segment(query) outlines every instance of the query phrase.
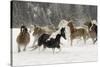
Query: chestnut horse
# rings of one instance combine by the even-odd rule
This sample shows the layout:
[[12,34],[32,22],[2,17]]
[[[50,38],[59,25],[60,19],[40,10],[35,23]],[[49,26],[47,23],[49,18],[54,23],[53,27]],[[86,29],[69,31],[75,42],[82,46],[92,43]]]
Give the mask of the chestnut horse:
[[87,33],[86,29],[82,28],[83,27],[79,28],[75,28],[72,22],[69,22],[68,25],[70,29],[71,34],[70,35],[71,45],[72,47],[72,43],[75,38],[79,37],[79,38],[83,37],[84,43],[86,43],[86,39]]

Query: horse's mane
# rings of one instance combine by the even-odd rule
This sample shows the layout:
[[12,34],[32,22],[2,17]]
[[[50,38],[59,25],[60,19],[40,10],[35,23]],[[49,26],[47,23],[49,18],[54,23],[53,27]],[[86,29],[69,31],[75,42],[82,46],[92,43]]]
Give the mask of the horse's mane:
[[67,25],[69,22],[67,20],[63,19],[59,22],[58,27],[59,28],[63,27],[67,26]]
[[34,28],[34,31],[33,35],[41,34],[41,33],[45,32],[41,27],[37,26],[38,27]]

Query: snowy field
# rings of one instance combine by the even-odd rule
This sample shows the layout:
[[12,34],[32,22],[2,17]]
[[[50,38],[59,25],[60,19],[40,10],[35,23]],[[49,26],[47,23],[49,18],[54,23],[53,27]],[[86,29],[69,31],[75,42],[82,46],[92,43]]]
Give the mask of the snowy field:
[[[86,62],[93,61],[97,61],[97,49],[98,51],[97,47],[97,43],[95,44],[93,44],[91,39],[88,39],[85,45],[83,41],[84,40],[76,39],[73,41],[73,47],[70,46],[70,42],[69,40],[65,40],[62,38],[61,37],[61,41],[63,44],[61,47],[61,52],[53,54],[52,49],[48,49],[48,48],[44,51],[42,51],[42,46],[40,52],[38,49],[33,51],[32,52],[30,47],[32,46],[32,45],[34,38],[31,34],[30,38],[31,36],[31,40],[27,47],[26,51],[25,52],[23,51],[19,53],[16,51],[18,50],[17,47],[16,38],[19,33],[20,30],[19,29],[15,29],[14,27],[13,32],[13,36],[12,34],[13,38],[11,39],[13,39],[12,43],[13,49],[12,47],[13,51],[11,52],[13,52],[12,56],[13,55],[12,59],[13,57],[13,66],[28,65],[35,65],[50,64],[61,63],[65,63],[80,62]],[[57,52],[57,50],[54,51]]]

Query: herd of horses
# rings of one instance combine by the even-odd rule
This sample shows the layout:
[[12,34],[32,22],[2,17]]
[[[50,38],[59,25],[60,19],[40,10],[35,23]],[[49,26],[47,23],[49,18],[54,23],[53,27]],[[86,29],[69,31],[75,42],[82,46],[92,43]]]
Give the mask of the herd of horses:
[[64,19],[58,24],[58,27],[56,27],[49,25],[43,26],[35,25],[31,25],[29,31],[28,28],[24,25],[22,25],[20,29],[20,32],[16,39],[18,46],[18,52],[22,51],[21,50],[21,46],[24,46],[24,50],[23,48],[24,52],[26,50],[26,46],[29,44],[30,40],[30,34],[31,32],[34,37],[32,49],[34,50],[38,48],[39,48],[40,51],[40,47],[43,46],[43,49],[50,48],[52,48],[54,54],[55,50],[55,48],[59,49],[60,52],[61,50],[61,43],[60,41],[61,37],[65,39],[65,40],[70,39],[70,45],[73,46],[73,40],[77,38],[82,39],[83,39],[85,45],[87,39],[91,38],[93,42],[93,44],[95,44],[97,40],[97,25],[95,20],[89,22],[85,22],[84,25],[85,26],[77,27],[75,26],[73,21],[68,21]]

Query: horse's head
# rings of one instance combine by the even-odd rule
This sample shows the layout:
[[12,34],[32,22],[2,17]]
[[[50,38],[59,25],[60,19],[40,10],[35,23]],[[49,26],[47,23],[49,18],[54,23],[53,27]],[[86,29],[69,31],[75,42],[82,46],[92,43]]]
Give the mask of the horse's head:
[[29,32],[31,32],[29,33],[33,32],[36,27],[36,25],[31,25],[30,28]]
[[34,27],[32,34],[33,36],[38,35],[39,35],[44,32],[46,32],[41,28],[42,27],[37,25],[35,26]]
[[27,32],[28,30],[26,26],[22,25],[21,28],[21,32]]
[[58,27],[59,28],[66,27],[66,26],[69,22],[65,19],[63,19],[59,22]]
[[92,24],[92,25],[89,30],[92,31],[97,32],[97,25],[96,24]]
[[74,27],[72,22],[70,22],[67,24],[70,28]]
[[91,23],[97,25],[97,21],[96,20],[92,20]]
[[73,33],[75,30],[74,26],[72,22],[69,22],[67,26],[70,28],[71,33]]
[[66,39],[65,30],[65,28],[61,28],[60,32],[61,30],[61,36],[65,39]]
[[84,25],[86,25],[89,29],[92,25],[92,23],[91,22],[85,22]]

